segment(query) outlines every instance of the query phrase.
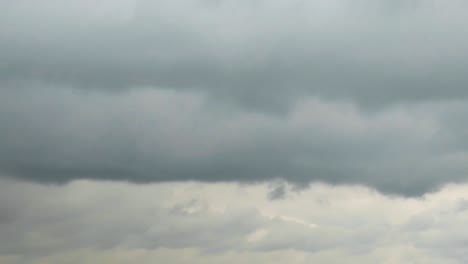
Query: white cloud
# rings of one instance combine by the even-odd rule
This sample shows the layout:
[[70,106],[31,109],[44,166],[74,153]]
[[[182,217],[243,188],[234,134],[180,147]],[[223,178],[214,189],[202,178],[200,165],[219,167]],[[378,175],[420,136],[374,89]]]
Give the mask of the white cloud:
[[407,198],[387,196],[363,187],[353,186],[336,187],[318,184],[300,191],[291,191],[289,186],[285,199],[273,200],[268,199],[269,188],[267,184],[253,185],[185,183],[150,184],[140,185],[120,182],[75,181],[65,185],[45,185],[7,180],[1,180],[0,212],[2,216],[0,223],[0,255],[4,263],[74,263],[78,261],[85,264],[102,260],[119,259],[120,263],[131,263],[132,256],[149,262],[163,258],[169,263],[180,263],[188,259],[193,263],[209,263],[223,260],[227,263],[234,263],[242,258],[246,263],[276,259],[277,263],[282,259],[290,258],[290,263],[306,263],[310,261],[324,261],[328,263],[338,263],[344,259],[358,263],[462,263],[468,258],[462,251],[465,247],[464,224],[468,218],[466,207],[468,185],[452,185],[419,198]]

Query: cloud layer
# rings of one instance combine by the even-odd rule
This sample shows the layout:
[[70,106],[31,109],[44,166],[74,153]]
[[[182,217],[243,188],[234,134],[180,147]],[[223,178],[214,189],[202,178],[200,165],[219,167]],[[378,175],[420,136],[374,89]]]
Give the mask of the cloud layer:
[[464,1],[388,1],[384,0],[248,1],[133,1],[34,1],[25,0],[0,2],[0,126],[0,170],[4,175],[42,182],[64,182],[79,178],[112,179],[142,182],[160,182],[193,180],[211,182],[260,182],[283,179],[301,187],[314,182],[362,184],[389,193],[418,196],[448,183],[467,180],[468,164],[465,137],[468,110],[465,106],[468,80],[466,74],[468,41]]
[[245,107],[275,111],[284,110],[300,96],[312,95],[356,101],[363,105],[378,106],[396,102],[417,100],[465,98],[467,81],[464,71],[467,59],[467,43],[466,16],[462,11],[468,5],[463,1],[390,1],[386,0],[294,1],[213,1],[191,0],[184,3],[164,0],[158,1],[78,1],[70,0],[65,2],[3,1],[1,34],[2,78],[9,80],[32,79],[54,84],[58,83],[87,89],[92,88],[110,91],[132,89],[137,86],[170,87],[174,89],[205,91],[222,100],[232,101]]
[[133,263],[137,260],[144,264],[162,260],[166,263],[236,263],[240,261],[247,263],[282,263],[286,260],[291,263],[342,263],[344,258],[350,263],[465,263],[468,259],[466,252],[467,185],[450,185],[435,193],[428,194],[421,198],[401,198],[385,196],[369,189],[355,186],[334,187],[329,185],[315,185],[303,192],[291,192],[291,186],[285,185],[285,195],[283,200],[271,201],[266,195],[273,189],[267,185],[253,185],[182,183],[137,185],[119,182],[75,181],[65,185],[56,186],[14,181],[1,180],[0,191],[0,259],[2,263]]
[[77,92],[67,89],[38,86],[37,89],[19,87],[5,90],[0,100],[0,118],[5,128],[0,133],[0,163],[7,176],[27,178],[36,181],[63,182],[76,178],[96,178],[119,179],[143,182],[188,180],[257,182],[283,178],[297,185],[306,185],[311,182],[354,183],[371,186],[385,192],[418,195],[449,182],[465,181],[468,161],[463,142],[465,128],[460,123],[468,111],[463,104],[431,104],[392,108],[376,113],[362,111],[351,103],[334,103],[312,98],[302,100],[286,115],[279,116],[257,112],[248,112],[212,103],[201,94],[174,92],[170,90],[141,89],[133,92],[110,95],[97,92]]

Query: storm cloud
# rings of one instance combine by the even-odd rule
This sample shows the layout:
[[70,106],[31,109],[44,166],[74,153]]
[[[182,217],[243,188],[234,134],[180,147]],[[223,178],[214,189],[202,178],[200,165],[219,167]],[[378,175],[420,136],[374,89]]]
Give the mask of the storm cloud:
[[420,195],[453,182],[465,182],[468,178],[468,157],[466,137],[468,113],[467,94],[468,33],[465,1],[386,1],[382,0],[252,1],[73,1],[22,1],[1,1],[0,7],[0,170],[5,176],[43,182],[65,182],[76,179],[107,179],[140,182],[196,181],[249,183],[284,180],[300,187],[315,182],[365,185],[383,192],[406,195]]
[[70,85],[80,89],[127,90],[139,86],[168,87],[173,89],[205,91],[219,99],[233,102],[249,108],[274,111],[287,109],[298,97],[319,95],[326,98],[352,100],[360,104],[376,107],[395,102],[431,99],[441,100],[467,97],[465,71],[467,57],[467,19],[462,10],[468,5],[462,1],[443,2],[439,1],[323,1],[210,1],[192,0],[183,2],[171,1],[47,1],[42,3],[31,1],[3,1],[1,34],[2,78],[9,80],[37,80],[53,84]]

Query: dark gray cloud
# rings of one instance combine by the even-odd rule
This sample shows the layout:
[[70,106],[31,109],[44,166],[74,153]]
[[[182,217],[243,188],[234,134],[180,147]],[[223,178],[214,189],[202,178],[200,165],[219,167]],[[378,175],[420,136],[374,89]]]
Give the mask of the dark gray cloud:
[[268,196],[270,199],[274,200],[279,199],[283,199],[286,197],[287,191],[287,186],[282,182],[275,182],[277,183],[272,183],[270,187],[271,188],[269,193]]
[[452,108],[468,113],[465,106],[432,104],[394,108],[378,113],[362,112],[352,104],[328,102],[313,98],[305,99],[288,114],[279,116],[257,112],[249,112],[212,103],[200,94],[174,92],[169,90],[140,89],[131,93],[108,94],[99,92],[80,92],[69,89],[40,86],[1,90],[0,119],[4,127],[0,134],[0,162],[2,171],[12,176],[17,176],[37,181],[62,182],[78,178],[120,179],[134,181],[178,181],[183,180],[252,182],[282,179],[301,185],[317,181],[370,185],[382,191],[412,195],[426,192],[448,182],[466,180],[467,153],[458,146],[463,134],[453,128],[459,117],[450,119]]
[[465,105],[468,80],[464,72],[468,61],[466,18],[462,11],[467,4],[462,1],[333,1],[207,1],[193,0],[182,3],[174,1],[52,1],[40,2],[25,0],[0,3],[0,156],[0,170],[6,175],[38,181],[61,182],[79,178],[114,179],[136,181],[229,181],[252,182],[285,179],[301,186],[317,181],[369,185],[382,191],[410,195],[421,194],[447,183],[467,180],[468,171],[464,121],[468,115]]
[[468,33],[465,26],[467,21],[462,11],[467,4],[460,1],[445,3],[441,1],[348,1],[209,1],[193,0],[183,3],[171,1],[76,1],[39,3],[32,1],[2,1],[2,13],[1,76],[5,79],[31,79],[83,88],[114,90],[129,89],[144,85],[177,89],[204,91],[223,100],[256,109],[284,110],[300,96],[312,95],[356,101],[363,105],[378,106],[390,103],[429,99],[446,99],[466,97],[467,93],[465,87],[468,83],[465,73],[467,61]]

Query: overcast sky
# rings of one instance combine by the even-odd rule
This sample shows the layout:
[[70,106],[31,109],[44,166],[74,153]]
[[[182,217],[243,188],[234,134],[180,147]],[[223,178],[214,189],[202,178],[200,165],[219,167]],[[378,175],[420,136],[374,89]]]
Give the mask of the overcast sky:
[[456,0],[42,0],[0,0],[0,264],[53,263],[285,263],[411,263],[468,263],[468,254],[463,253],[468,234],[462,223],[468,219],[468,138],[468,1]]

